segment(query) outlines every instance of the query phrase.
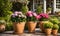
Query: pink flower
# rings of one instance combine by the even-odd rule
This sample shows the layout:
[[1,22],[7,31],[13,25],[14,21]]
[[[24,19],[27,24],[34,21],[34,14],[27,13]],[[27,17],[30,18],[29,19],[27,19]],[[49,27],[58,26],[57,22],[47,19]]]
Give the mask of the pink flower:
[[34,15],[30,14],[27,16],[31,17]]
[[13,13],[17,14],[20,12],[16,11]]
[[28,11],[27,14],[32,14],[32,11]]
[[33,13],[33,16],[37,16],[37,14],[35,13]]
[[48,18],[49,17],[48,14],[42,13],[40,14],[39,15],[43,18]]
[[36,19],[40,19],[41,17],[42,16],[38,15],[37,14]]

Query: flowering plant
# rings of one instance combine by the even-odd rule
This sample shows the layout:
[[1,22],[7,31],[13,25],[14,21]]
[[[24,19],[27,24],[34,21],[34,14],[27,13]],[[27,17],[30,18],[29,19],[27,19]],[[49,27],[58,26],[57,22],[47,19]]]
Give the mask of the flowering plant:
[[42,13],[40,14],[36,17],[39,21],[43,21],[48,20],[49,16],[48,14]]
[[36,16],[38,15],[34,12],[30,11],[28,11],[26,15],[27,17],[27,21],[36,21],[37,20]]
[[11,18],[12,22],[22,22],[26,20],[26,16],[22,14],[24,13],[20,12],[17,12],[16,10],[16,12],[12,14]]

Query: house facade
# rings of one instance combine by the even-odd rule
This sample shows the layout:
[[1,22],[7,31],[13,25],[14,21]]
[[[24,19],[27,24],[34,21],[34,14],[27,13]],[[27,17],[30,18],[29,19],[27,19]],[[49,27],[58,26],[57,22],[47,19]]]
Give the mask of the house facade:
[[[28,0],[30,1],[28,7],[29,5],[30,10],[35,11],[38,5],[42,5],[42,9],[44,10],[42,10],[45,14],[46,12],[47,7],[51,7],[53,9],[51,11],[54,13],[60,11],[60,0]],[[21,0],[13,0],[11,1],[16,1],[17,2]]]

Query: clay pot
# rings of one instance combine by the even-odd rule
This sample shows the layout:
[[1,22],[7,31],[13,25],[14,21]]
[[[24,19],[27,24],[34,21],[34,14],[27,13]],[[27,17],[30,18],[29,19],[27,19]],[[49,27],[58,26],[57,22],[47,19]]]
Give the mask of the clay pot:
[[13,25],[15,35],[16,34],[22,34],[24,32],[25,22],[14,22]]
[[53,29],[48,29],[50,28],[46,29],[45,30],[46,35],[50,35],[52,31],[51,30]]
[[0,24],[0,32],[6,31],[5,30],[5,25],[4,24]]
[[37,26],[36,22],[30,21],[31,22],[27,22],[28,28],[28,32],[32,33],[35,32],[36,24]]
[[57,36],[58,30],[52,30],[52,32],[55,36],[56,34]]
[[44,27],[43,26],[44,22],[49,22],[47,21],[39,21],[39,26],[42,32],[44,32]]

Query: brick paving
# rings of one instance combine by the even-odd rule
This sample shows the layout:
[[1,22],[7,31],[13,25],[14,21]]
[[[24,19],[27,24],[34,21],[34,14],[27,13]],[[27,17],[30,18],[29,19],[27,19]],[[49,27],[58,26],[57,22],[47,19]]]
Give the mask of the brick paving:
[[[6,31],[2,33],[0,33],[0,36],[46,36],[46,34],[45,33],[41,33],[37,28],[35,33],[28,33],[28,31],[25,31],[25,33],[19,35],[15,34],[13,34],[13,31]],[[59,32],[57,36],[60,36],[60,34]],[[51,36],[56,36],[54,35],[48,35]]]

